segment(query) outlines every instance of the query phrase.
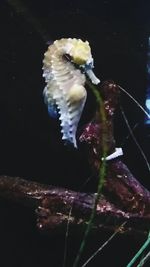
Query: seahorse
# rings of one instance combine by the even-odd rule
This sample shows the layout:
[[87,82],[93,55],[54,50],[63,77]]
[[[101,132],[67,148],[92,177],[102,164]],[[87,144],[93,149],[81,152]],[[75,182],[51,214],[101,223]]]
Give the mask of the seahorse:
[[60,122],[62,135],[62,139],[66,142],[72,143],[74,147],[77,148],[76,133],[78,125],[87,97],[87,93],[85,88],[86,74],[94,84],[98,84],[100,81],[94,74],[92,70],[94,66],[90,47],[88,41],[82,41],[81,39],[71,38],[63,38],[58,40],[57,40],[47,48],[49,49],[44,53],[43,68],[43,76],[45,79],[46,85],[43,92],[45,102],[48,108],[49,116],[57,117],[58,115]]

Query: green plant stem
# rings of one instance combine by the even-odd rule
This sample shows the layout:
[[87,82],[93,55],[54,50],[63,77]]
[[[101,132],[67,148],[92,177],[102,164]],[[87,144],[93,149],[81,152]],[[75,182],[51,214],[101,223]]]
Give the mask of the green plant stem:
[[132,267],[135,262],[141,255],[148,246],[150,243],[150,232],[147,239],[140,249],[135,255],[132,259],[128,264],[127,267]]
[[103,151],[102,156],[103,160],[99,170],[99,179],[97,192],[95,195],[93,207],[91,215],[87,226],[85,231],[83,239],[80,246],[79,251],[77,255],[73,264],[73,267],[77,267],[84,249],[88,235],[92,227],[93,220],[95,216],[96,211],[98,202],[99,201],[100,193],[104,183],[105,179],[106,162],[107,150],[106,140],[105,136],[106,130],[105,132],[106,124],[106,118],[104,106],[103,101],[101,97],[99,92],[96,87],[87,80],[87,83],[90,88],[95,96],[100,109],[99,111],[102,122],[104,129],[102,136],[102,145]]
[[150,259],[150,250],[146,255],[145,257],[144,255],[144,257],[140,262],[137,267],[143,267],[146,262]]

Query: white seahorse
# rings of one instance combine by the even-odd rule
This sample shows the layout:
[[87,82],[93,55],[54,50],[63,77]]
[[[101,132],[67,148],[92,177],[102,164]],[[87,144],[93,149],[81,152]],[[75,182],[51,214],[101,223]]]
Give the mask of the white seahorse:
[[63,38],[59,40],[56,40],[53,44],[49,46],[47,51],[44,55],[43,66],[43,75],[47,84],[43,92],[44,96],[45,103],[47,104],[50,115],[55,116],[59,115],[59,117],[61,124],[62,139],[73,144],[77,148],[76,133],[78,125],[86,99],[87,94],[85,88],[86,74],[94,84],[98,84],[100,81],[94,74],[92,70],[93,66],[93,59],[91,54],[91,50],[88,42],[83,42],[82,40],[74,38]]

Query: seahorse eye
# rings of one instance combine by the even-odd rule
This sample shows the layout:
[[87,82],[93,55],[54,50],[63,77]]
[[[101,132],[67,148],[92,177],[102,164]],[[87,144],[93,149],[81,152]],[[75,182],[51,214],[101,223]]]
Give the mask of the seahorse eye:
[[66,53],[66,54],[63,55],[64,59],[70,62],[72,61],[72,56]]
[[80,65],[75,62],[74,61],[73,57],[70,55],[66,53],[66,54],[63,55],[63,58],[67,61],[72,63],[76,69],[80,69],[83,73],[84,71],[83,66],[85,65]]

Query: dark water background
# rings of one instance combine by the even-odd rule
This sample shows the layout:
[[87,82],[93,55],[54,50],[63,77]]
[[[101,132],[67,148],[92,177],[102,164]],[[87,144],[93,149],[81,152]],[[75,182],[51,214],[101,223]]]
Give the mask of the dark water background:
[[[37,1],[9,0],[0,2],[0,53],[1,71],[0,78],[1,82],[0,95],[0,173],[13,176],[18,176],[44,183],[71,187],[75,189],[79,188],[84,179],[90,175],[86,160],[82,154],[63,146],[57,123],[48,117],[47,110],[43,102],[42,93],[44,86],[44,81],[42,77],[42,63],[43,55],[47,47],[47,42],[63,37],[73,37],[87,39],[90,43],[95,61],[95,72],[102,80],[111,79],[125,88],[143,105],[145,101],[147,81],[146,65],[148,37],[150,33],[150,1],[144,1],[67,1],[49,0]],[[36,231],[34,216],[27,210],[2,200],[0,205],[1,211],[0,234],[0,266],[21,267],[62,266],[64,238],[57,237],[52,240],[42,236]],[[141,244],[137,241],[118,237],[104,251],[90,266],[103,266],[124,267]],[[150,129],[144,125],[144,116],[136,106],[126,96],[122,96],[122,104],[131,125],[140,122],[135,133],[148,158],[150,147]],[[150,189],[150,176],[143,159],[133,141],[130,139],[125,142],[124,149],[125,156],[124,160],[133,173],[144,185]],[[118,111],[115,121],[115,133],[118,147],[122,144],[129,133]],[[70,262],[77,242],[72,238],[67,262]],[[92,111],[89,106],[89,112],[83,116],[81,124],[88,120]],[[94,240],[95,248],[92,240],[89,246],[89,253],[100,244]]]

